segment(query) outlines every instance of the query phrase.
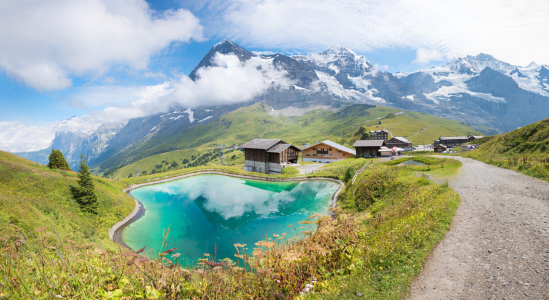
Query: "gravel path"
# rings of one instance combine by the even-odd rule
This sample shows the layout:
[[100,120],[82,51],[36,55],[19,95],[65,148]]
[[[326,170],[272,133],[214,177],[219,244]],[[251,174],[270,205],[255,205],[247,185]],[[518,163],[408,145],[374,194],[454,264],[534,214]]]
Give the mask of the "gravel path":
[[432,252],[419,276],[413,281],[410,293],[411,299],[549,299],[549,183],[523,175],[513,171],[492,166],[474,160],[458,158],[464,164],[459,175],[449,184],[461,197],[461,202],[451,229],[443,240]]
[[303,175],[311,173],[313,171],[319,170],[321,168],[326,164],[308,164],[306,165],[301,165],[295,166],[298,170],[299,171],[299,175]]

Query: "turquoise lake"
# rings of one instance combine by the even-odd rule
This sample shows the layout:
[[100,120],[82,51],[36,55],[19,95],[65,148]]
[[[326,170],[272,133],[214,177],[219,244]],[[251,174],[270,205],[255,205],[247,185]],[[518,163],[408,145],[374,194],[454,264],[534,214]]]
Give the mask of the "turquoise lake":
[[228,257],[235,260],[235,243],[247,244],[251,254],[254,243],[265,239],[265,234],[272,238],[272,234],[290,233],[289,224],[293,224],[292,228],[298,228],[303,225],[297,223],[314,213],[327,214],[332,196],[338,188],[338,184],[330,181],[272,182],[243,179],[219,175],[200,175],[170,182],[142,187],[129,193],[142,203],[145,209],[144,215],[124,229],[121,239],[135,251],[145,246],[149,249],[159,249],[161,243],[163,229],[170,227],[168,242],[168,248],[177,248],[181,252],[184,263],[192,265],[206,253],[213,255],[216,241],[218,246],[217,259]]

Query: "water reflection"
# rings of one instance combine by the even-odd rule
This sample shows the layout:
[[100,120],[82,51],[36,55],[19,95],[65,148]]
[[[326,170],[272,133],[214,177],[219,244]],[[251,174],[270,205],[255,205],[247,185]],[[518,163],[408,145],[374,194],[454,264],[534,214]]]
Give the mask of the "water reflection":
[[234,243],[245,243],[251,245],[264,238],[266,234],[287,232],[289,224],[294,224],[305,219],[314,212],[326,213],[332,196],[338,185],[327,181],[288,182],[267,182],[241,179],[217,175],[201,175],[167,183],[139,188],[130,193],[142,202],[146,210],[145,215],[124,230],[123,239],[131,248],[138,249],[144,246],[153,247],[161,244],[162,230],[170,226],[172,231],[168,242],[170,248],[178,248],[193,262],[204,253],[212,253],[215,242],[219,246],[218,257],[234,257]]

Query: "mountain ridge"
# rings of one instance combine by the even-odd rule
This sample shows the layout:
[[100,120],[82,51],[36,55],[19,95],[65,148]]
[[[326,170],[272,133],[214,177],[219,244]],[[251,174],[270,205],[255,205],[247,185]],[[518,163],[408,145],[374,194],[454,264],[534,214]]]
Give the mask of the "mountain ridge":
[[[242,63],[252,59],[263,59],[275,68],[285,71],[291,84],[282,88],[270,88],[262,94],[246,102],[225,106],[189,108],[174,106],[173,111],[131,120],[113,136],[109,138],[107,146],[89,149],[91,144],[82,140],[79,147],[75,137],[70,143],[68,138],[62,148],[74,152],[79,149],[94,156],[89,159],[90,165],[97,166],[117,156],[123,157],[125,152],[139,148],[153,140],[170,139],[196,125],[210,123],[227,113],[262,100],[274,110],[291,109],[304,110],[316,106],[336,109],[355,103],[378,105],[426,113],[440,117],[465,122],[485,134],[501,133],[546,118],[545,111],[549,111],[549,69],[534,63],[524,67],[514,66],[486,54],[462,57],[438,67],[416,72],[394,74],[376,69],[365,57],[341,46],[335,46],[323,52],[306,56],[301,55],[267,54],[254,53],[229,40],[224,40],[212,47],[188,77],[196,81],[201,68],[216,66],[213,58],[219,54],[237,56]],[[25,154],[27,158],[44,159],[44,150]],[[179,149],[176,147],[168,147],[165,151]],[[69,157],[73,160],[72,152]]]

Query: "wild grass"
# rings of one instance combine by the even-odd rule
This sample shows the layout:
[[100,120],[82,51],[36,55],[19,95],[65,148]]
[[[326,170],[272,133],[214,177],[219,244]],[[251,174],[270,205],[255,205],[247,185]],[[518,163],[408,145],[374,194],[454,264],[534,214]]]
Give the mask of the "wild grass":
[[[235,259],[218,260],[215,249],[200,260],[197,267],[190,269],[183,268],[178,262],[178,249],[165,249],[165,242],[157,249],[144,249],[136,252],[105,247],[97,242],[79,243],[49,227],[35,227],[31,230],[12,224],[3,223],[0,229],[0,297],[15,299],[40,299],[60,296],[66,299],[296,299],[304,298],[337,299],[355,298],[358,292],[366,298],[399,299],[406,295],[411,280],[419,271],[430,250],[441,239],[448,228],[459,200],[459,196],[444,184],[436,184],[417,174],[433,173],[450,168],[451,159],[438,162],[436,158],[424,158],[430,163],[431,171],[418,171],[417,167],[404,167],[385,164],[374,164],[359,176],[354,185],[348,183],[340,196],[340,201],[332,216],[312,215],[298,224],[292,224],[290,228],[302,227],[292,235],[270,235],[253,245],[235,244]],[[339,163],[327,176],[338,176],[338,169],[366,163],[364,158]],[[148,181],[147,176],[117,182],[121,185]],[[224,171],[238,173],[242,171],[223,166]],[[166,241],[170,232],[168,227],[162,239]]]
[[71,192],[71,186],[77,186],[77,176],[75,172],[56,170],[52,170],[46,167],[20,158],[12,154],[0,151],[0,222],[13,224],[27,232],[37,227],[54,225],[62,235],[74,240],[86,242],[93,241],[110,248],[116,245],[108,240],[108,228],[121,220],[133,210],[135,204],[131,197],[121,192],[125,185],[108,179],[94,178],[94,182],[99,200],[99,215],[95,216],[82,212]]
[[483,138],[480,142],[481,144],[478,149],[467,153],[462,153],[464,157],[468,157],[493,165],[517,171],[526,175],[545,180],[549,180],[549,118],[536,123],[523,127],[505,134]]

